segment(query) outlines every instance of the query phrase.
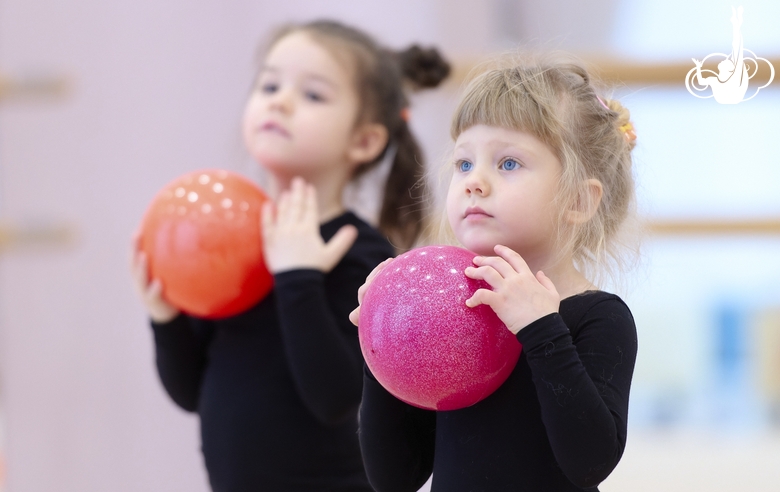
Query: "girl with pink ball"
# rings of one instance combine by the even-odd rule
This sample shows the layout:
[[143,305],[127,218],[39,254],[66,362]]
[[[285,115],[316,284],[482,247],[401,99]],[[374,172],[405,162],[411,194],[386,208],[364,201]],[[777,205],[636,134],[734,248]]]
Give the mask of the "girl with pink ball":
[[[470,309],[488,305],[522,346],[521,356],[508,378],[494,393],[471,406],[451,411],[432,411],[407,404],[390,394],[366,367],[359,433],[365,468],[376,491],[417,491],[433,474],[432,491],[594,491],[618,464],[626,444],[628,400],[637,349],[636,328],[629,308],[618,296],[599,289],[595,283],[603,275],[618,272],[632,255],[624,240],[633,217],[634,187],[631,152],[636,138],[627,110],[617,101],[602,96],[587,70],[576,61],[551,57],[508,62],[506,66],[488,70],[471,80],[456,112],[450,130],[456,146],[447,174],[450,182],[438,243],[448,238],[477,254],[464,275],[487,283],[464,302]],[[388,260],[374,269],[359,292],[360,302],[378,273],[396,260]],[[354,324],[360,319],[359,307],[350,315]]]

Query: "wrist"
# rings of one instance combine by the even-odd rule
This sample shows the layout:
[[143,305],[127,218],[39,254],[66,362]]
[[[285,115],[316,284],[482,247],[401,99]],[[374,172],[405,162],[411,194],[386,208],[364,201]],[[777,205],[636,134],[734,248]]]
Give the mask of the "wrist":
[[531,318],[527,318],[511,325],[506,325],[510,332],[516,335],[527,327],[549,316],[557,313],[557,311],[553,310],[548,312],[540,314],[538,316]]

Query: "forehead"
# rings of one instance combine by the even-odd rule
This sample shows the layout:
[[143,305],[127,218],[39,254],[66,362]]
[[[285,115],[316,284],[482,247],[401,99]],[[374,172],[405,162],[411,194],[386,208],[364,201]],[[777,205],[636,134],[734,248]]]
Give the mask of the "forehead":
[[540,152],[544,150],[550,152],[546,144],[529,132],[490,125],[479,124],[472,126],[460,133],[455,143],[455,148],[464,147],[515,147]]
[[303,75],[314,75],[327,78],[334,82],[344,83],[351,79],[351,70],[340,57],[335,57],[331,49],[305,32],[297,31],[284,36],[275,43],[267,54],[262,71],[280,71]]

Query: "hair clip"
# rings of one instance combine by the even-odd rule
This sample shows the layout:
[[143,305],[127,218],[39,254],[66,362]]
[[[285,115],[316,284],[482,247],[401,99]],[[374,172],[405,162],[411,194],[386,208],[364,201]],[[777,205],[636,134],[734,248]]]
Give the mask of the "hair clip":
[[633,124],[630,122],[628,122],[619,127],[620,130],[623,134],[629,144],[635,141],[637,137]]

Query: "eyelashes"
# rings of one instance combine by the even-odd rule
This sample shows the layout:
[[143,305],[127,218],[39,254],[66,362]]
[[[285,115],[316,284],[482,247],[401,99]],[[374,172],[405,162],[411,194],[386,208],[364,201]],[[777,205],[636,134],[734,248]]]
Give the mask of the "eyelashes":
[[[511,157],[508,157],[501,160],[498,165],[498,169],[504,171],[512,171],[521,168],[522,166],[519,160]],[[461,159],[454,162],[457,171],[462,172],[468,172],[474,169],[474,164],[470,161],[465,159]]]

